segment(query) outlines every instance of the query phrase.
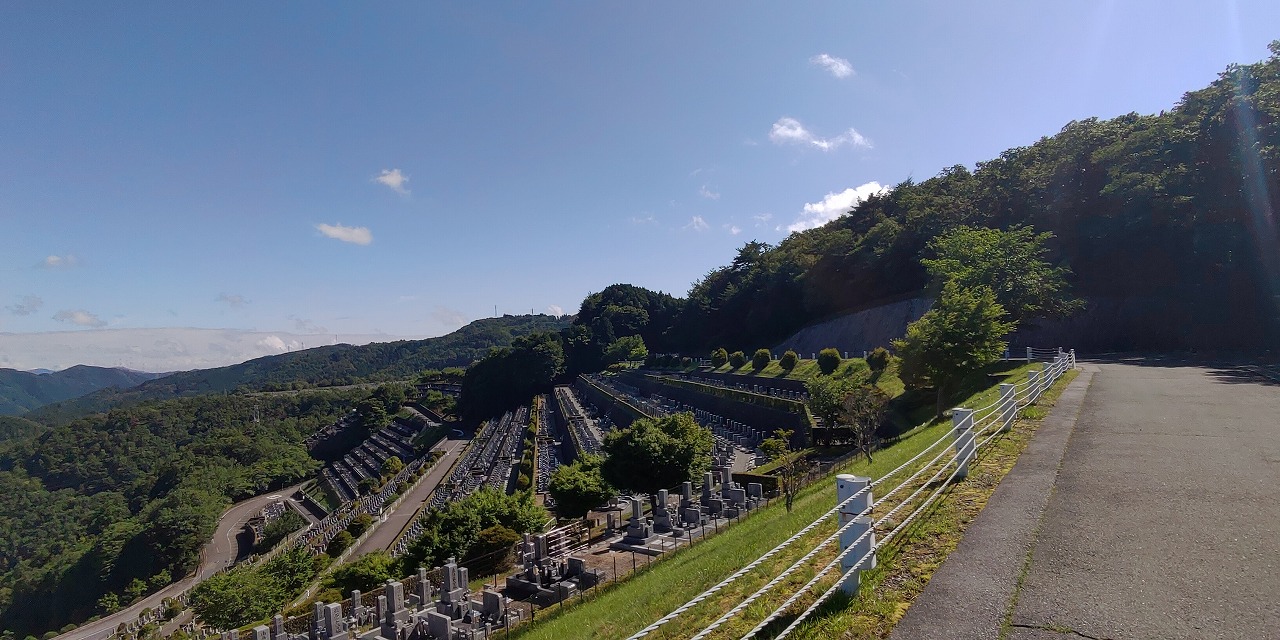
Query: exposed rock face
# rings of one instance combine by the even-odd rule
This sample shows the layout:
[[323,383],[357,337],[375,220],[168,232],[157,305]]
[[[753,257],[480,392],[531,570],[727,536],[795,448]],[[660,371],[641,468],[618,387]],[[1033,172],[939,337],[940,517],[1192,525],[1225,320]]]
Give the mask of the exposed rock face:
[[860,357],[863,350],[870,350],[880,346],[889,347],[891,340],[902,336],[908,324],[922,316],[932,306],[933,298],[918,297],[852,313],[803,328],[773,349],[777,354],[791,348],[806,359],[824,348],[832,347]]

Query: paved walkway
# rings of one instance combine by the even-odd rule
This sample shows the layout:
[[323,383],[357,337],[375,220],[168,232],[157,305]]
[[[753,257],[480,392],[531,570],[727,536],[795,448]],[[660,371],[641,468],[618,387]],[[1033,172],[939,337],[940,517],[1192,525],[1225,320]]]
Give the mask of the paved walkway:
[[399,534],[409,523],[434,490],[444,479],[455,461],[470,442],[470,438],[455,439],[452,435],[433,446],[432,451],[443,451],[443,456],[429,469],[426,476],[399,505],[394,512],[386,515],[375,523],[375,529],[356,550],[352,555],[352,559],[373,551],[389,549]]
[[[892,638],[999,638],[1007,616],[1003,637],[1017,640],[1192,638],[1257,639],[1280,638],[1280,429],[1280,386],[1229,367],[1151,360],[1097,364],[1089,392],[1081,400],[1073,430],[1065,421],[1073,409],[1066,395],[966,535],[895,630]],[[1060,453],[1060,469],[1046,491],[1045,472],[1056,448]]]

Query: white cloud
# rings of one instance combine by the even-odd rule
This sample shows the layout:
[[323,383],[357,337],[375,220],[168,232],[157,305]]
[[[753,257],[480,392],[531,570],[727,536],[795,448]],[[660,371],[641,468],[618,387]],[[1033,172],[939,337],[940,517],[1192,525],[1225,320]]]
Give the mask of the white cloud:
[[74,267],[78,264],[78,260],[75,255],[68,254],[64,256],[50,255],[35,266],[48,269],[61,269]]
[[628,220],[633,224],[639,225],[650,224],[657,224],[656,218],[651,214],[646,214],[642,216],[633,216]]
[[398,193],[402,195],[409,195],[410,191],[404,186],[410,179],[398,169],[382,170],[379,176],[375,177],[373,181],[386,186]]
[[857,147],[872,148],[871,142],[861,134],[852,128],[837,136],[830,138],[819,137],[804,127],[798,120],[788,117],[781,117],[772,125],[769,135],[770,140],[777,144],[799,144],[816,147],[824,151],[829,151],[847,145]]
[[821,201],[814,203],[806,203],[803,208],[803,212],[797,221],[786,227],[789,232],[803,231],[821,226],[843,215],[870,196],[886,192],[887,188],[874,181],[836,193],[828,193]]
[[765,223],[774,218],[772,214],[767,212],[752,216],[752,219],[756,220],[759,223]]
[[823,53],[810,58],[810,63],[820,66],[837,78],[845,78],[855,74],[855,72],[848,60]]
[[742,231],[742,229],[736,225],[728,224],[723,226],[732,235],[739,235]]
[[709,228],[708,223],[700,216],[694,215],[689,224],[685,225],[684,229],[691,229],[700,232]]
[[316,225],[316,229],[326,236],[341,241],[361,245],[369,245],[372,241],[372,235],[369,229],[365,227],[349,227],[342,224],[330,225],[322,223]]
[[547,314],[558,317],[564,315],[563,308],[558,305],[553,304],[547,306]]
[[57,321],[68,322],[81,326],[98,328],[106,326],[107,322],[103,321],[96,315],[84,310],[59,310],[52,318]]
[[221,302],[234,309],[240,308],[248,304],[250,301],[242,295],[236,294],[230,294],[223,292],[216,299],[216,301]]
[[253,344],[258,348],[273,353],[281,353],[289,351],[298,350],[304,347],[304,344],[298,340],[291,339],[286,341],[277,335],[271,334]]
[[699,190],[699,195],[704,198],[714,200],[719,200],[721,193],[710,191],[706,185],[702,185]]
[[24,316],[30,315],[38,311],[42,307],[44,302],[42,298],[32,295],[25,295],[20,303],[6,307],[13,315]]

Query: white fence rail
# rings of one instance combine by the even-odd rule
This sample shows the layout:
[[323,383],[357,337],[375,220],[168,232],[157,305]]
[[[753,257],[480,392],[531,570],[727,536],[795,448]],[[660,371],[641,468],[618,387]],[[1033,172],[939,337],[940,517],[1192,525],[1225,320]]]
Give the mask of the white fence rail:
[[[965,477],[979,450],[989,445],[998,434],[1010,431],[1020,409],[1035,403],[1047,389],[1076,364],[1074,351],[1027,349],[1028,361],[1046,361],[1044,368],[1032,372],[1024,383],[999,385],[999,399],[979,409],[958,408],[953,410],[953,429],[902,464],[876,480],[845,475],[837,476],[838,503],[800,531],[738,571],[630,637],[634,640],[647,636],[725,588],[809,534],[833,515],[838,515],[841,526],[794,563],[712,623],[691,637],[695,640],[704,638],[774,590],[789,576],[810,564],[822,550],[839,541],[841,551],[808,581],[741,638],[752,638],[778,619],[819,582],[839,567],[839,578],[774,638],[786,638],[839,589],[856,592],[860,571],[874,567],[876,554],[933,504],[952,480]],[[895,495],[914,486],[914,490],[881,516],[875,511]],[[917,504],[917,499],[945,475],[946,479]],[[891,486],[877,499],[873,499],[874,489]],[[897,522],[878,540],[876,533]],[[932,457],[922,465],[914,465],[932,453]],[[914,504],[909,513],[900,514]]]

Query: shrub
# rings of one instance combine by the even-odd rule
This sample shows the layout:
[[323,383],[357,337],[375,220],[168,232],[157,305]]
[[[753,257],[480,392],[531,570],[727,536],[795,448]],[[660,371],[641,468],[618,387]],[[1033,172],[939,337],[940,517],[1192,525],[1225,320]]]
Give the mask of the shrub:
[[796,366],[798,362],[798,355],[792,350],[788,350],[780,358],[779,364],[782,369],[787,372],[791,372]]
[[829,375],[836,371],[842,361],[840,352],[834,348],[827,348],[820,351],[817,357],[817,363],[822,374]]
[[890,356],[889,352],[883,347],[877,347],[867,356],[866,361],[868,365],[873,372],[881,372],[887,367]]
[[752,368],[756,371],[760,371],[767,367],[772,358],[772,354],[768,349],[760,348],[755,351],[752,358]]
[[713,367],[721,367],[729,361],[729,356],[727,350],[723,348],[718,348],[711,353],[711,362]]
[[742,367],[747,362],[745,354],[741,351],[736,351],[729,355],[729,364],[735,369]]

